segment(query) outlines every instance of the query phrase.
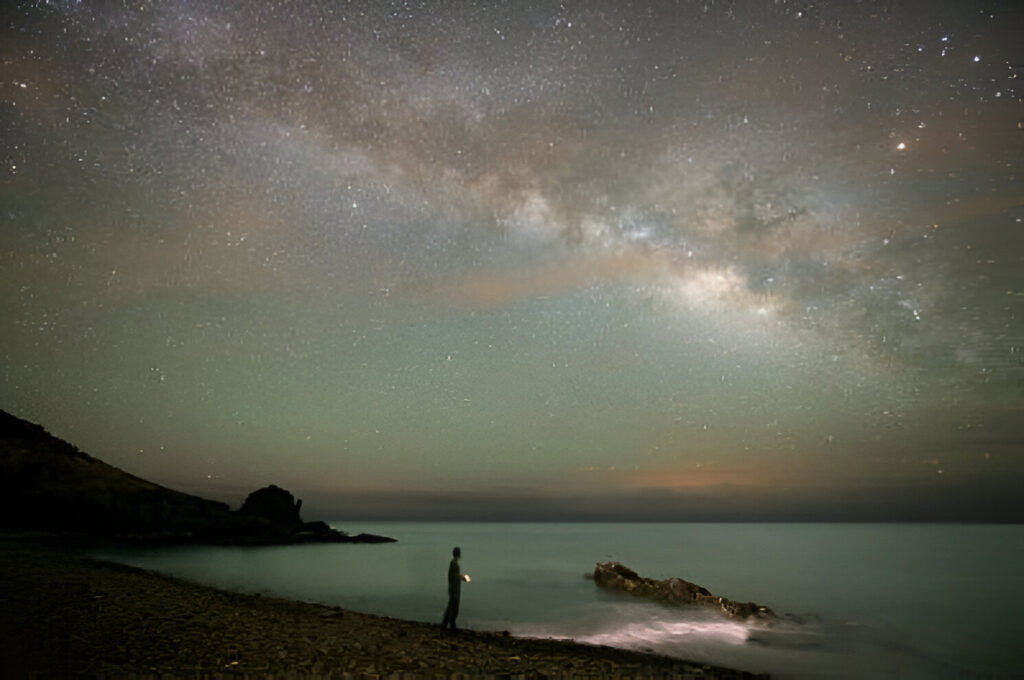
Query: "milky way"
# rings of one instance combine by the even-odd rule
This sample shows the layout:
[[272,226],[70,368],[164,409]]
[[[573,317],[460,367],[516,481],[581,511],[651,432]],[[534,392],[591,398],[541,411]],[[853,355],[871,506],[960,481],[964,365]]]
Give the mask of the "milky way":
[[398,516],[721,518],[1024,518],[1016,490],[1024,474],[1024,104],[1024,14],[1011,3],[707,2],[224,3],[22,3],[4,9],[0,47],[0,197],[1,408],[38,422],[96,456],[154,481],[233,502],[254,486],[278,482],[326,513]]

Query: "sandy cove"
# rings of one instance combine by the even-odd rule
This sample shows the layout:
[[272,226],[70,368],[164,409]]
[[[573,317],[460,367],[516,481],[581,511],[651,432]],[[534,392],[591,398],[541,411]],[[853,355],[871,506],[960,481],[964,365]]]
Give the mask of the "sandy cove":
[[7,678],[189,678],[193,679],[290,678],[729,678],[765,677],[658,656],[564,641],[516,638],[500,632],[461,631],[453,635],[441,634],[439,626],[353,612],[336,607],[227,592],[135,568],[90,560],[81,551],[51,548],[32,541],[0,540],[0,666]]

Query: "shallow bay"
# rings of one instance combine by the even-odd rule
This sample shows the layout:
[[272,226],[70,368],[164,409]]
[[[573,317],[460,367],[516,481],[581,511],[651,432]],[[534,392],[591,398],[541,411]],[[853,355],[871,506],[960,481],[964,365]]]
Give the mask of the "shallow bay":
[[[981,674],[1011,678],[1017,667],[1016,643],[1022,631],[1012,607],[1024,599],[1018,575],[1024,572],[1024,527],[1015,525],[902,524],[427,523],[337,521],[331,525],[355,533],[363,531],[396,537],[399,543],[384,545],[317,545],[253,548],[228,547],[114,548],[99,551],[98,556],[232,590],[263,593],[420,621],[439,621],[446,600],[445,575],[452,546],[462,547],[462,569],[474,579],[464,587],[460,625],[478,629],[507,630],[519,636],[557,637],[663,653],[684,658],[786,677],[944,677]],[[652,578],[683,577],[727,598],[762,602],[787,617],[773,627],[750,626],[699,610],[666,607],[599,590],[583,576],[604,560],[617,560]]]

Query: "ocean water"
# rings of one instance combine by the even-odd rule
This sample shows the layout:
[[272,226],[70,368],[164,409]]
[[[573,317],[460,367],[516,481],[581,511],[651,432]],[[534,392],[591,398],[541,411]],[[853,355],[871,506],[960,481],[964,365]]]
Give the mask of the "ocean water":
[[[461,567],[473,580],[464,586],[459,624],[472,629],[505,630],[520,636],[570,638],[585,642],[644,650],[788,678],[1024,678],[1021,644],[1024,629],[1024,525],[876,524],[375,523],[338,521],[331,524],[352,533],[367,532],[397,537],[399,543],[380,545],[317,545],[274,547],[221,547],[111,548],[97,551],[97,556],[236,591],[269,594],[413,620],[439,622],[446,604],[446,571],[453,545],[462,547]],[[772,626],[742,624],[699,609],[664,606],[601,590],[584,577],[598,561],[616,560],[651,578],[682,577],[725,597],[767,605],[784,617]]]

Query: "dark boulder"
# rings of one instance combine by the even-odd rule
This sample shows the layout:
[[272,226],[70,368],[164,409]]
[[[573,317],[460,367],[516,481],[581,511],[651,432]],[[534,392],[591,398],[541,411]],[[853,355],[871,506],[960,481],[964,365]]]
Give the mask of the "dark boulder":
[[592,578],[598,586],[608,589],[617,590],[648,599],[665,603],[703,606],[715,609],[729,617],[750,620],[770,620],[777,617],[770,608],[751,602],[738,602],[714,595],[705,588],[679,578],[672,578],[660,581],[639,576],[636,572],[617,562],[603,562],[597,564]]

